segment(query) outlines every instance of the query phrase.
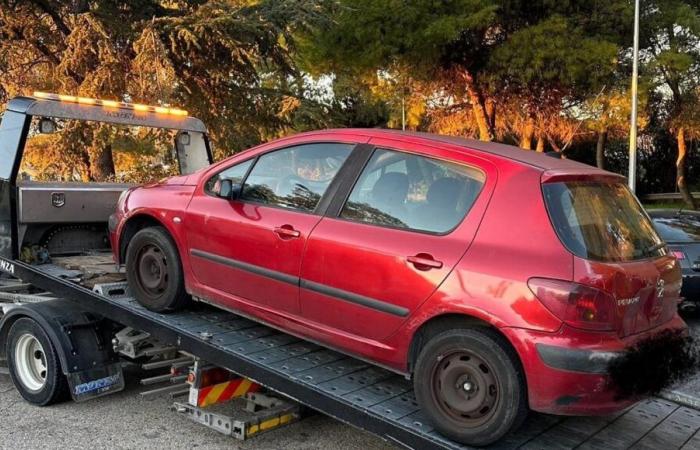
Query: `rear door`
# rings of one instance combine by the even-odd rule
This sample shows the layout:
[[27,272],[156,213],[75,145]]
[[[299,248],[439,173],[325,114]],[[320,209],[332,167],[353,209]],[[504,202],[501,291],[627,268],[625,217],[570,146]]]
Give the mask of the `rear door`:
[[302,266],[300,295],[302,315],[307,319],[365,339],[380,340],[392,334],[420,304],[433,293],[468,248],[484,210],[490,189],[484,162],[476,159],[460,164],[427,156],[435,153],[435,149],[393,140],[376,138],[371,141],[376,147],[354,185],[347,188],[351,192],[333,204],[327,214],[314,230],[308,242]]
[[[212,176],[206,183],[202,192],[194,196],[188,208],[186,220],[187,237],[193,274],[201,286],[219,295],[226,294],[281,312],[296,313],[299,308],[299,275],[302,255],[309,235],[321,218],[317,208],[336,174],[353,149],[354,144],[336,143],[313,143],[297,145],[265,153],[257,158],[234,165]],[[231,179],[235,184],[244,181],[240,198],[232,201],[216,196],[218,181],[225,178]]]

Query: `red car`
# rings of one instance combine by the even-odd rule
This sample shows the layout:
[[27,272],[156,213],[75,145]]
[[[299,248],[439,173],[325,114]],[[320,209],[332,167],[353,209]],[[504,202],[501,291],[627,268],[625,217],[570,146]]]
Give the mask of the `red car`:
[[481,445],[493,442],[521,423],[529,409],[556,414],[602,414],[619,410],[635,400],[618,396],[608,373],[609,364],[637,344],[668,330],[684,330],[686,326],[677,313],[682,273],[622,177],[581,164],[507,146],[436,135],[378,130],[330,130],[302,134],[255,147],[193,174],[130,190],[121,198],[110,224],[115,260],[126,265],[129,284],[135,296],[145,307],[161,312],[179,309],[192,299],[210,303],[412,377],[419,403],[440,432],[463,443]]

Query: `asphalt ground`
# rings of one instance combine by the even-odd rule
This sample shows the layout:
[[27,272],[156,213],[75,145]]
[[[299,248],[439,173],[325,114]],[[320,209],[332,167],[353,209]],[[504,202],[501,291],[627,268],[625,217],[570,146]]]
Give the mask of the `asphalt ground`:
[[[171,449],[197,448],[216,449],[359,449],[368,450],[392,448],[389,444],[370,434],[341,423],[329,417],[312,413],[301,421],[256,437],[247,441],[238,441],[196,423],[170,410],[171,400],[168,396],[144,397],[138,394],[148,389],[139,384],[140,374],[129,370],[127,374],[127,388],[120,393],[79,404],[69,402],[45,408],[34,407],[24,402],[13,386],[8,375],[0,375],[0,449],[55,449],[59,448],[82,449],[124,449],[128,448]],[[668,392],[681,392],[700,402],[700,375]],[[687,319],[693,332],[700,335],[700,316]]]
[[14,388],[8,375],[0,375],[0,449],[184,449],[195,448],[218,449],[361,449],[365,450],[386,449],[392,448],[379,438],[319,414],[313,414],[299,422],[266,433],[246,441],[239,441],[195,423],[171,410],[172,400],[165,395],[154,397],[143,397],[138,393],[149,389],[139,384],[140,374],[129,371],[126,376],[127,386],[123,392],[81,403],[69,402],[43,408],[32,406],[25,402]]

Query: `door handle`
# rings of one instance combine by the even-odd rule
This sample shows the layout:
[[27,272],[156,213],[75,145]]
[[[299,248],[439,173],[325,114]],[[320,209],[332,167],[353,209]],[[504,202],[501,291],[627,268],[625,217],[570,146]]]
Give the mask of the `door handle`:
[[280,238],[284,239],[288,239],[299,238],[301,235],[300,231],[296,230],[290,225],[283,225],[280,227],[275,227],[274,231]]
[[419,270],[426,271],[432,269],[439,269],[443,267],[443,263],[434,259],[431,255],[424,253],[419,253],[418,255],[412,256],[407,257],[407,261],[415,266]]

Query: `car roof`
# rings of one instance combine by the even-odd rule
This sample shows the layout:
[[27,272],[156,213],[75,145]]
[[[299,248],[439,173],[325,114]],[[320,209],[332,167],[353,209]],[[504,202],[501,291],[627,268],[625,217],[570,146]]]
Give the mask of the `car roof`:
[[565,173],[581,173],[620,176],[586,164],[567,159],[559,159],[540,152],[525,150],[515,146],[491,142],[487,142],[459,137],[420,132],[383,129],[369,129],[355,128],[353,129],[333,129],[314,131],[301,134],[304,135],[331,134],[357,135],[369,138],[376,137],[388,138],[431,145],[440,144],[448,144],[456,150],[471,150],[537,168],[543,171],[551,171]]

